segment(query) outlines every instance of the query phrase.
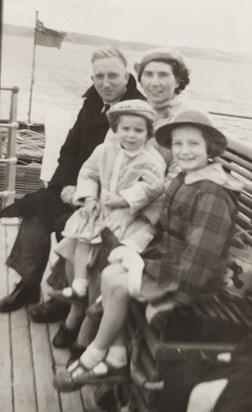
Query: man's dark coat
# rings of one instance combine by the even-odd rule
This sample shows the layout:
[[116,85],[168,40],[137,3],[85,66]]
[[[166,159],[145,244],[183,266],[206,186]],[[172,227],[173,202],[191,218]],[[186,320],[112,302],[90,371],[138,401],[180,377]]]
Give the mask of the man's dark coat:
[[[97,145],[103,142],[109,128],[108,121],[105,112],[102,112],[103,102],[96,90],[94,86],[91,86],[84,95],[84,103],[79,113],[76,121],[73,127],[69,132],[65,142],[61,149],[58,161],[58,166],[51,180],[47,189],[41,189],[17,201],[12,205],[4,209],[0,213],[0,217],[22,216],[24,217],[35,216],[39,218],[53,230],[55,219],[66,212],[70,212],[70,207],[62,202],[60,198],[60,193],[63,187],[70,185],[76,185],[78,173],[82,164],[86,161]],[[144,99],[144,96],[137,90],[135,78],[130,74],[126,92],[120,100],[137,99]]]

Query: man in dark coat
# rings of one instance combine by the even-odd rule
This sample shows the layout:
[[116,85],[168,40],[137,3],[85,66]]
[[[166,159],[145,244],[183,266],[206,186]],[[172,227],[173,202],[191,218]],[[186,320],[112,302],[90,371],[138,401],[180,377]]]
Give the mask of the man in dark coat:
[[[135,79],[127,71],[127,61],[119,50],[111,48],[103,48],[94,52],[92,59],[93,77],[92,75],[93,84],[84,95],[84,103],[73,127],[69,132],[65,142],[61,149],[57,168],[47,188],[41,189],[36,192],[26,196],[0,212],[0,217],[22,216],[23,220],[10,256],[7,260],[7,264],[18,272],[22,279],[11,294],[0,300],[0,312],[10,312],[18,309],[27,304],[38,302],[40,297],[40,285],[50,252],[50,234],[55,231],[58,239],[68,217],[72,214],[71,197],[74,191],[79,170],[84,161],[86,161],[97,145],[103,142],[109,128],[107,118],[105,113],[109,106],[120,100],[137,99],[144,99],[143,95],[137,90]],[[57,321],[65,314],[49,300],[41,309],[44,315],[36,320],[41,321]]]

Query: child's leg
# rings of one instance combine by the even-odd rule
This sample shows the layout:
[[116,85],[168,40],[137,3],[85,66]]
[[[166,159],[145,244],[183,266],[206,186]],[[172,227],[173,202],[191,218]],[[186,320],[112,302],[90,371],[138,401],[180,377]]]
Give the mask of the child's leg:
[[77,241],[76,246],[74,258],[74,278],[77,279],[87,279],[87,263],[89,256],[91,248],[91,245],[87,243]]
[[120,264],[114,264],[109,266],[103,271],[102,276],[101,286],[103,301],[104,312],[98,332],[94,341],[97,347],[104,349],[109,347],[116,339],[118,335],[124,328],[128,313],[129,294],[128,291],[128,272],[126,272],[124,267]]
[[[124,335],[124,329],[127,317],[128,311],[129,296],[128,291],[128,277],[124,267],[120,264],[115,264],[107,267],[102,274],[102,281],[101,286],[103,298],[104,313],[96,337],[81,357],[81,360],[86,368],[90,369],[97,365],[101,360],[105,358],[108,350],[111,363],[113,363],[112,359],[114,359],[116,364],[115,367],[120,367],[127,362]],[[110,346],[113,345],[111,350],[109,351]]]
[[85,296],[87,293],[88,284],[87,265],[88,259],[90,252],[91,248],[90,244],[89,244],[77,241],[76,246],[74,258],[74,279],[72,285],[72,287],[76,293],[80,296]]
[[75,329],[80,326],[84,318],[86,306],[76,305],[72,304],[71,307],[70,311],[66,319],[65,323],[65,327],[70,330]]
[[84,302],[83,298],[85,299],[87,292],[88,287],[87,272],[87,264],[91,248],[90,244],[80,242],[76,240],[74,247],[72,251],[72,257],[65,260],[65,268],[66,274],[69,284],[72,284],[72,286],[67,287],[60,291],[55,292],[51,290],[50,295],[55,298],[62,300],[67,300],[70,302],[75,303],[77,300],[79,303]]
[[73,262],[69,260],[65,260],[65,269],[67,280],[69,285],[72,284],[74,276],[74,267]]

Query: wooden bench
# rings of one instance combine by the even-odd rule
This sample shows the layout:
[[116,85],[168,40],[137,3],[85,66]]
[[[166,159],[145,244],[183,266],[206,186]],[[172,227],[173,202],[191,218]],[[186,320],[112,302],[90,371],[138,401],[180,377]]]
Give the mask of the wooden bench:
[[[137,302],[132,302],[130,309],[129,334],[133,342],[137,340],[137,361],[132,376],[132,383],[121,388],[121,397],[125,397],[125,402],[130,401],[132,405],[132,411],[143,412],[185,412],[186,407],[180,399],[180,389],[183,384],[183,390],[190,393],[191,387],[185,387],[188,383],[188,375],[191,375],[191,384],[199,382],[202,371],[206,365],[217,363],[217,356],[222,353],[232,352],[239,341],[251,331],[252,323],[252,295],[242,298],[229,297],[225,295],[217,295],[198,305],[192,305],[188,312],[182,311],[171,314],[169,318],[163,320],[163,324],[156,330],[147,324],[142,305]],[[243,230],[243,241],[252,248],[252,150],[239,142],[230,141],[228,148],[220,159],[226,171],[228,171],[238,179],[244,182],[244,188],[239,200],[239,213],[237,223],[237,231]],[[169,325],[170,334],[165,333],[168,329],[165,325]]]

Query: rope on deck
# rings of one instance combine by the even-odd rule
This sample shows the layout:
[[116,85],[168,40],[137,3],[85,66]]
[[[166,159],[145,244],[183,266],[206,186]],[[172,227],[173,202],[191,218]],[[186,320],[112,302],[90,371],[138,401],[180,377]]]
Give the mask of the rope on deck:
[[[16,143],[16,154],[18,158],[25,159],[35,159],[39,161],[41,160],[43,156],[45,143],[45,139],[44,135],[32,130],[28,129],[22,129],[18,130]],[[5,154],[7,151],[7,139],[4,139],[3,146],[3,153]],[[23,160],[19,160],[23,163],[27,163]]]

